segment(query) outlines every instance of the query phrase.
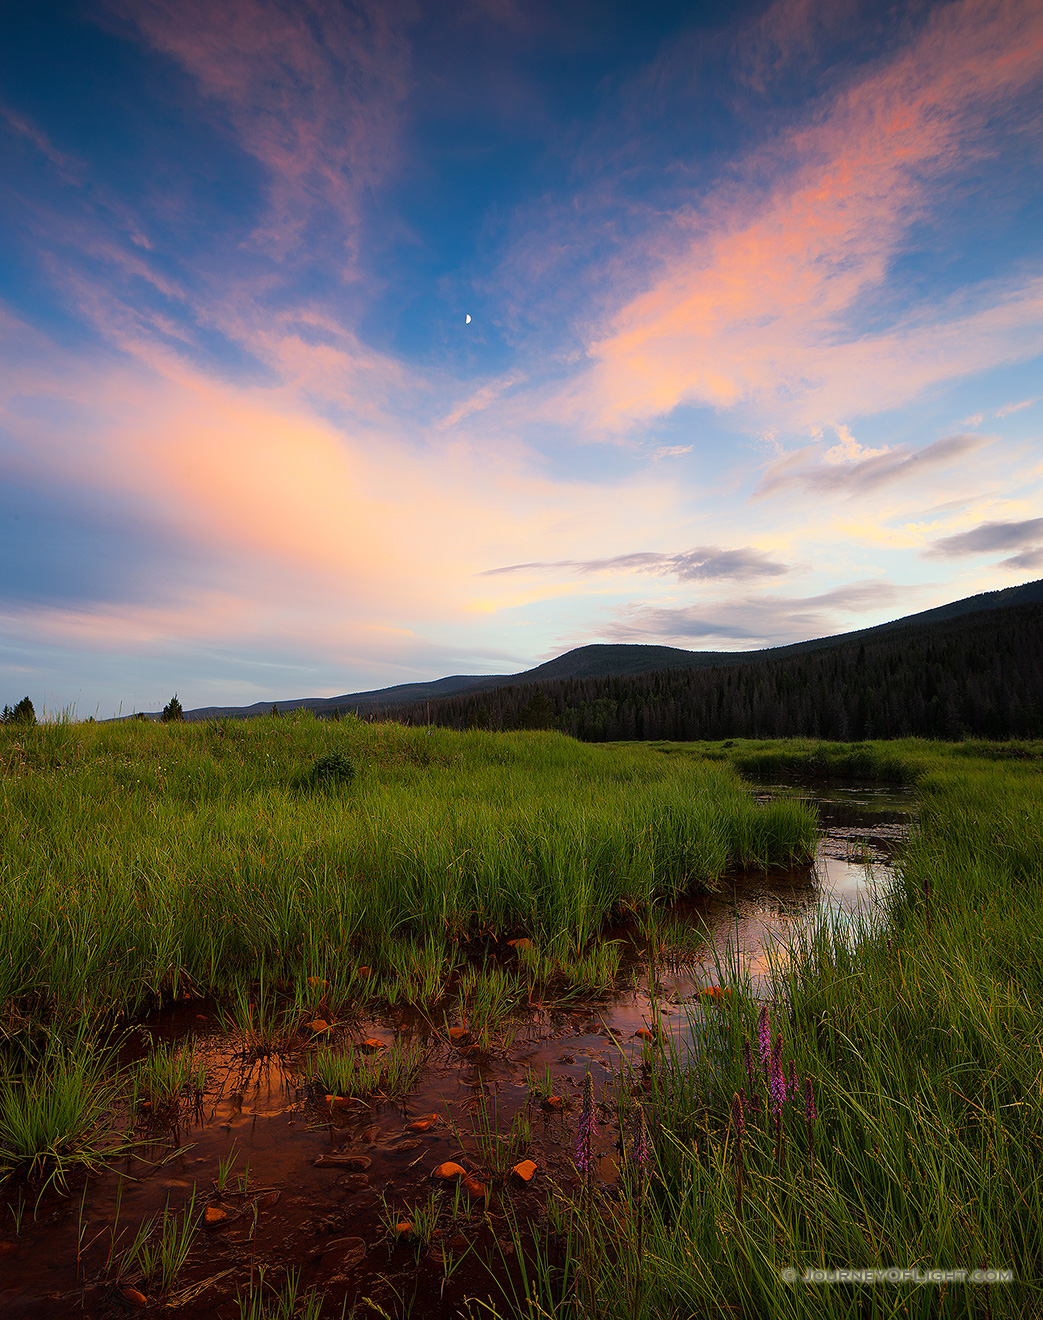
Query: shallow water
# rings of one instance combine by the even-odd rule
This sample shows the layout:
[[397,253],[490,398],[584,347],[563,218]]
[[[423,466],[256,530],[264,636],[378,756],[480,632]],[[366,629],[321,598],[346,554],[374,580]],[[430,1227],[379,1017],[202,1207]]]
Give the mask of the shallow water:
[[[631,929],[611,931],[625,951],[618,990],[594,1002],[529,1006],[511,1018],[499,1047],[482,1053],[448,1042],[444,1028],[403,1007],[336,1026],[339,1040],[420,1041],[426,1057],[415,1088],[402,1100],[331,1111],[303,1088],[299,1065],[309,1046],[303,1035],[266,1064],[242,1062],[242,1042],[222,1031],[215,1006],[204,1001],[178,1003],[151,1016],[140,1029],[145,1040],[193,1040],[195,1059],[207,1066],[207,1090],[197,1111],[181,1113],[178,1128],[138,1126],[138,1150],[65,1196],[45,1196],[34,1221],[29,1210],[16,1237],[10,1215],[0,1222],[0,1309],[5,1317],[116,1316],[138,1309],[119,1292],[113,1266],[143,1220],[191,1196],[226,1213],[217,1225],[203,1230],[166,1303],[148,1307],[187,1317],[238,1317],[237,1297],[263,1267],[276,1283],[290,1267],[300,1268],[303,1286],[316,1285],[332,1299],[323,1314],[378,1314],[363,1303],[369,1297],[391,1315],[410,1313],[417,1318],[466,1314],[464,1298],[490,1295],[489,1262],[502,1279],[512,1272],[508,1205],[524,1220],[535,1219],[552,1185],[572,1186],[577,1112],[584,1074],[591,1070],[597,1096],[613,1102],[623,1061],[631,1087],[640,1092],[643,1041],[633,1033],[657,1027],[700,1046],[703,1023],[716,1021],[716,1011],[698,992],[722,979],[718,967],[734,957],[759,997],[767,994],[769,964],[801,924],[823,910],[843,924],[860,908],[872,912],[873,892],[886,883],[911,812],[912,794],[851,785],[817,792],[780,786],[758,790],[758,796],[799,795],[816,803],[824,830],[813,865],[791,871],[728,877],[717,894],[686,900],[671,913],[679,939],[649,959],[649,950]],[[441,1207],[437,1233],[428,1245],[394,1238],[391,1226],[433,1195]],[[606,1104],[598,1137],[596,1173],[609,1186],[616,1180],[619,1134]],[[453,1160],[479,1177],[489,1197],[436,1188],[431,1171]],[[510,1175],[510,1165],[530,1154],[539,1170],[529,1185]],[[496,1142],[518,1122],[529,1124],[529,1135],[511,1151]],[[547,1077],[556,1103],[550,1107],[532,1090],[532,1076]],[[357,1166],[315,1163],[332,1154],[355,1157]],[[411,1131],[407,1125],[428,1114],[438,1116],[427,1130]],[[127,1230],[113,1249],[113,1231]],[[132,1270],[119,1284],[137,1282]]]

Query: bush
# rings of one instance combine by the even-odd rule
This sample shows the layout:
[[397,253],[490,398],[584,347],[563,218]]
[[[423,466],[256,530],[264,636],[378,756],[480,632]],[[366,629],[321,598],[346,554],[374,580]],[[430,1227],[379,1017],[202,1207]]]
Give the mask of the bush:
[[35,726],[37,722],[33,703],[27,695],[12,708],[5,706],[0,718],[4,724],[24,724],[30,726]]
[[347,756],[340,752],[335,752],[320,757],[302,778],[301,785],[312,789],[329,790],[344,786],[348,786],[355,780],[357,773],[355,765]]
[[179,721],[184,721],[184,713],[176,692],[168,704],[164,707],[161,718],[162,723],[167,723]]

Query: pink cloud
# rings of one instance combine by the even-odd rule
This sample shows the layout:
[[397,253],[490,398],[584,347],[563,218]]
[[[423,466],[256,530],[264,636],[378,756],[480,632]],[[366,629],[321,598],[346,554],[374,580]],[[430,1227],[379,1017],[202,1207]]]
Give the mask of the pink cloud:
[[370,2],[348,6],[329,0],[287,5],[271,0],[108,0],[110,11],[187,69],[206,96],[223,105],[239,142],[270,171],[270,214],[253,239],[279,257],[291,256],[302,241],[317,203],[334,211],[338,237],[350,245],[365,191],[379,183],[397,158],[397,140],[408,81],[409,55],[400,31],[412,13],[411,4]]
[[[692,401],[728,408],[741,403],[804,427],[906,400],[934,381],[1043,350],[1043,279],[1033,275],[979,289],[963,302],[905,318],[883,333],[858,334],[845,323],[862,298],[881,287],[911,222],[928,213],[950,171],[974,154],[989,116],[1011,107],[1043,76],[1043,10],[1028,0],[964,0],[935,12],[911,47],[855,80],[809,123],[784,135],[767,156],[747,161],[747,186],[724,191],[702,212],[677,217],[655,240],[666,255],[660,276],[616,313],[587,348],[594,365],[565,396],[572,416],[604,430],[619,430]],[[753,180],[767,176],[779,179],[766,194]]]

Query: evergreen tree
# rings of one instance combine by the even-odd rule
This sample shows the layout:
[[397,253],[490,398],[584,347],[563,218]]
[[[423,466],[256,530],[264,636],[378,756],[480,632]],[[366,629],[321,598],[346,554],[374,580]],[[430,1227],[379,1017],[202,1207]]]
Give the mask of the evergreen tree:
[[35,726],[37,722],[33,703],[27,695],[12,708],[5,706],[1,718],[4,724],[24,724],[30,726]]
[[161,718],[162,723],[166,723],[184,721],[184,713],[176,692],[168,704],[164,707]]

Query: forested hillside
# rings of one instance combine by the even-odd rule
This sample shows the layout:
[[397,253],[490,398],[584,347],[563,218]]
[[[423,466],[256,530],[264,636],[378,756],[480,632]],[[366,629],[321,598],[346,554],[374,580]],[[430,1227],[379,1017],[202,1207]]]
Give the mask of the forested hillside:
[[887,632],[816,651],[745,664],[702,669],[666,669],[635,675],[551,680],[383,710],[377,717],[413,724],[431,723],[456,728],[556,728],[586,741],[629,739],[703,739],[807,736],[841,740],[909,736],[956,738],[964,734],[998,738],[1043,736],[1043,605],[1031,602]]

